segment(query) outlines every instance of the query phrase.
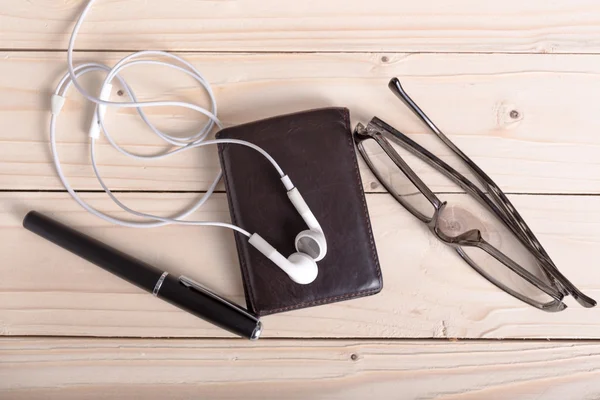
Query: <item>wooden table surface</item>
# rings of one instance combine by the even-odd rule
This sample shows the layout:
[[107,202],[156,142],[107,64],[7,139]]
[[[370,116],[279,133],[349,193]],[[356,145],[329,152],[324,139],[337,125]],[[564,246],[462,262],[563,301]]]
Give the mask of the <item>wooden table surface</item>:
[[[223,229],[176,226],[140,231],[110,225],[85,212],[64,192],[51,163],[48,135],[50,93],[66,67],[66,42],[84,1],[42,0],[4,0],[0,1],[0,357],[0,399],[238,399],[600,399],[600,309],[584,309],[568,298],[569,309],[557,314],[543,313],[519,302],[482,279],[383,191],[362,163],[361,171],[384,278],[384,290],[376,296],[265,317],[264,338],[255,343],[238,339],[151,296],[25,231],[20,224],[27,210],[37,209],[172,273],[185,273],[235,301],[243,302],[243,292],[233,235]],[[600,242],[600,3],[595,0],[462,1],[355,0],[297,1],[98,0],[82,30],[75,55],[77,62],[96,60],[113,63],[130,51],[152,48],[179,51],[212,83],[224,124],[232,125],[279,114],[317,107],[342,106],[350,107],[353,123],[378,115],[433,150],[445,150],[386,88],[388,79],[398,75],[415,100],[508,194],[564,274],[589,295],[600,299],[600,273],[597,267]],[[214,147],[143,165],[119,155],[101,139],[99,153],[102,174],[131,208],[164,214],[189,203],[206,189],[219,167]],[[60,118],[58,146],[66,174],[94,207],[123,216],[98,186],[89,163],[86,132],[91,108],[79,95],[71,95]],[[194,82],[155,66],[123,73],[143,99],[203,99]],[[163,145],[145,130],[133,110],[120,109],[107,118],[117,140],[134,150],[152,152]],[[199,125],[198,115],[165,108],[152,111],[151,118],[159,126],[180,133]],[[222,190],[194,215],[195,219],[229,220],[225,195]],[[449,192],[442,181],[434,190]]]

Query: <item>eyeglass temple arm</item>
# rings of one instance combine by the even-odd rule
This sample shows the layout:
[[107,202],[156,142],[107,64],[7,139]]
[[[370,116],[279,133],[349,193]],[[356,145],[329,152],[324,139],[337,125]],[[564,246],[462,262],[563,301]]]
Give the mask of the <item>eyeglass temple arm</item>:
[[552,270],[552,274],[556,281],[561,284],[566,291],[582,306],[586,308],[592,308],[596,306],[597,302],[593,299],[586,295],[582,292],[563,275],[549,258],[544,258],[546,268],[550,268]]
[[389,83],[388,86],[392,92],[406,104],[429,128],[435,134],[448,146],[453,150],[465,161],[471,166],[471,164],[478,170],[480,169],[444,134],[440,130],[419,107],[404,90],[398,78],[392,78]]
[[[398,78],[395,77],[390,80],[388,86],[393,93],[416,115],[423,121],[436,136],[462,159],[472,171],[480,183],[490,192],[492,196],[503,210],[506,214],[510,212],[503,203],[502,199],[498,198],[498,193],[499,189],[487,174],[482,170],[445,135],[431,120],[410,97],[403,88]],[[492,188],[497,190],[489,190]]]

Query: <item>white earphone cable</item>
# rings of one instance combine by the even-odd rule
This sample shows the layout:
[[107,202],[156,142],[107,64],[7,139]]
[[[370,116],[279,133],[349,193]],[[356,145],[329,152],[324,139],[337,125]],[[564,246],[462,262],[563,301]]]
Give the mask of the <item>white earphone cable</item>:
[[[58,84],[52,100],[52,114],[50,124],[50,140],[54,164],[59,178],[67,191],[84,209],[106,221],[126,227],[147,228],[175,224],[224,227],[235,230],[249,237],[250,233],[235,225],[223,222],[182,220],[203,205],[213,193],[222,175],[220,171],[205,193],[194,204],[171,217],[162,217],[133,210],[120,201],[101,178],[96,158],[96,133],[102,132],[112,147],[126,156],[141,160],[158,159],[177,154],[181,152],[203,146],[225,143],[247,146],[261,153],[276,169],[288,189],[294,187],[274,159],[260,147],[246,141],[231,139],[205,140],[215,126],[223,127],[217,117],[216,101],[209,84],[195,67],[176,55],[161,51],[141,51],[128,55],[111,67],[98,63],[88,63],[73,66],[73,48],[81,26],[95,0],[90,0],[76,22],[69,43],[67,53],[68,71]],[[90,130],[90,151],[92,167],[100,185],[111,199],[123,210],[135,216],[146,220],[141,222],[116,218],[96,209],[84,201],[71,186],[64,174],[59,159],[56,141],[56,122],[71,84],[86,99],[96,104],[94,121]],[[206,92],[210,100],[211,111],[195,104],[177,101],[157,101],[139,102],[133,90],[119,73],[126,68],[141,65],[155,65],[168,67],[184,73],[195,79]],[[160,153],[152,155],[142,155],[133,153],[119,146],[110,135],[104,123],[104,113],[107,107],[126,108],[135,108],[143,121],[153,133],[175,148],[168,149]],[[142,108],[159,106],[179,107],[195,110],[209,119],[201,130],[186,137],[176,137],[163,132],[150,122]],[[81,76],[94,71],[102,71],[107,74],[101,86],[100,97],[93,96],[80,85],[78,80]],[[118,81],[131,102],[109,102],[103,92],[111,88],[114,78]],[[160,57],[170,59],[170,62],[144,58],[140,57]]]

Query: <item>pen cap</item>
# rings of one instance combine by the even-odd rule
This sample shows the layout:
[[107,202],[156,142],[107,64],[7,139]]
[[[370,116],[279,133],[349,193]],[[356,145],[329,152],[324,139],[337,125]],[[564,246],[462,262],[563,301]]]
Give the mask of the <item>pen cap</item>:
[[167,274],[156,295],[160,298],[196,316],[233,333],[252,340],[258,339],[262,331],[262,325],[257,316],[251,314],[246,310],[216,294],[198,283],[184,276],[177,278]]

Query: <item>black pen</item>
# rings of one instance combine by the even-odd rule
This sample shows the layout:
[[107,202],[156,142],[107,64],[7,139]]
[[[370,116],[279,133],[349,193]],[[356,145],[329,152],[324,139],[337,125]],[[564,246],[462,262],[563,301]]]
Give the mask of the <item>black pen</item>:
[[176,277],[132,257],[37,212],[31,211],[26,216],[23,222],[25,228],[69,251],[170,303],[194,315],[240,336],[255,340],[259,338],[262,330],[262,325],[258,318],[241,307],[230,302],[214,293],[191,279],[184,276]]

